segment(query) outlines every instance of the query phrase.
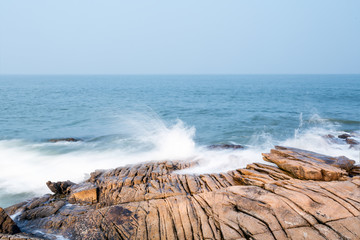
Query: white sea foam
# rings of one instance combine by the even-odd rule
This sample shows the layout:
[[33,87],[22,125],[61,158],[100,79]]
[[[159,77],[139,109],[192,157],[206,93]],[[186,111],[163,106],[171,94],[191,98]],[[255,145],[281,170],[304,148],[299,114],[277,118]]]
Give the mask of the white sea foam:
[[[200,173],[221,172],[244,167],[249,163],[262,161],[261,153],[267,152],[275,145],[280,145],[300,148],[334,156],[342,155],[360,162],[359,151],[340,141],[334,142],[322,136],[329,134],[337,135],[341,133],[337,131],[335,126],[316,116],[309,120],[318,122],[320,126],[314,127],[308,127],[305,121],[300,120],[299,128],[294,130],[293,136],[284,141],[276,140],[276,137],[265,132],[254,135],[244,150],[212,150],[204,146],[197,146],[194,141],[195,127],[189,127],[179,120],[172,125],[168,126],[160,119],[156,117],[137,116],[143,121],[120,121],[127,132],[123,132],[120,138],[113,138],[110,147],[99,147],[99,145],[107,143],[89,141],[72,143],[36,143],[19,140],[0,140],[0,207],[3,203],[1,194],[32,192],[38,195],[49,192],[45,184],[47,180],[56,181],[69,180],[79,182],[87,178],[89,173],[97,169],[106,169],[149,161],[160,160],[199,160],[200,166],[180,171],[184,173]],[[65,149],[72,147],[72,151],[58,151]],[[17,202],[20,197],[16,197]]]
[[[161,121],[156,119],[139,123],[133,123],[131,128],[137,134],[131,136],[132,140],[132,144],[118,148],[100,148],[92,142],[85,142],[69,143],[65,142],[53,143],[33,143],[20,140],[4,140],[0,141],[0,190],[4,193],[13,193],[34,192],[38,194],[43,194],[49,192],[45,183],[49,180],[53,181],[70,180],[76,182],[81,181],[88,177],[89,173],[97,169],[107,169],[132,164],[149,161],[170,159],[171,160],[193,158],[196,154],[195,143],[193,139],[195,132],[194,128],[185,126],[180,120],[173,125],[168,127]],[[65,149],[69,147],[77,147],[77,150],[63,153],[58,149]],[[148,147],[143,149],[143,145]],[[0,197],[0,207],[1,205],[1,195]],[[54,151],[53,147],[57,147]]]
[[[189,169],[178,171],[180,173],[199,173],[222,172],[238,168],[245,167],[247,164],[255,162],[263,162],[261,153],[265,153],[268,152],[276,145],[298,148],[319,153],[330,156],[345,156],[356,161],[358,163],[360,163],[360,151],[358,147],[351,147],[343,140],[335,138],[336,136],[345,133],[337,130],[337,125],[326,120],[315,114],[308,121],[304,121],[300,114],[299,127],[294,130],[293,136],[285,140],[278,140],[272,135],[265,132],[257,133],[252,136],[246,149],[234,151],[229,150],[213,151],[205,149],[197,149],[197,157],[200,162],[199,166]],[[354,132],[356,136],[353,138],[360,142],[360,134]],[[334,139],[326,138],[328,134],[334,135]],[[308,127],[314,125],[315,123],[316,127]]]

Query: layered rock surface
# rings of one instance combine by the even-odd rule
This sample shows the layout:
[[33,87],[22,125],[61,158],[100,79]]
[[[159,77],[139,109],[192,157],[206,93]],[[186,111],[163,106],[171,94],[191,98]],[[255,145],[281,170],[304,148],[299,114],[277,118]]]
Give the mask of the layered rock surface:
[[15,223],[7,214],[1,207],[0,209],[0,233],[11,234],[15,234],[20,232],[19,228],[18,227]]
[[[344,157],[330,157],[307,151],[291,148],[277,147],[268,154],[264,154],[264,160],[271,162],[275,165],[255,163],[249,165],[245,168],[217,174],[178,174],[177,170],[188,168],[197,164],[196,162],[156,162],[130,166],[104,171],[97,171],[91,174],[91,178],[82,184],[49,183],[57,192],[53,195],[48,195],[15,205],[6,209],[8,214],[19,214],[15,221],[23,232],[34,233],[40,229],[46,239],[59,234],[71,239],[360,239],[360,177],[356,176],[358,168],[353,161]],[[67,186],[60,189],[56,186]]]

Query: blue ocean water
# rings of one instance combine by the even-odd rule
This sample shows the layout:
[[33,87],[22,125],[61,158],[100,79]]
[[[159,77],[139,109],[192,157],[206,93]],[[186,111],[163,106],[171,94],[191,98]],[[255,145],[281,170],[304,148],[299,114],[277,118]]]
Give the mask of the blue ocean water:
[[[245,166],[250,162],[261,161],[261,152],[268,151],[273,145],[280,144],[302,148],[332,155],[345,155],[359,162],[359,151],[341,143],[332,143],[322,137],[327,134],[337,134],[348,132],[358,136],[360,132],[360,75],[198,75],[102,76],[0,76],[0,206],[6,206],[36,195],[47,192],[45,182],[63,180],[81,181],[92,171],[99,168],[111,168],[129,164],[153,160],[174,159],[200,159],[204,164],[188,172],[224,171]],[[246,149],[242,151],[224,151],[207,150],[207,144],[231,143],[245,145]],[[84,140],[72,143],[65,142],[49,143],[47,139],[72,137]]]

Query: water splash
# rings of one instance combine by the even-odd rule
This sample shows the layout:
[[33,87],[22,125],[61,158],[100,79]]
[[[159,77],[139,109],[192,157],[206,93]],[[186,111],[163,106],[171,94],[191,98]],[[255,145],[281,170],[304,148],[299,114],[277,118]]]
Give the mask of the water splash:
[[341,141],[333,141],[323,136],[330,134],[336,136],[344,132],[338,130],[338,124],[321,118],[317,115],[310,117],[306,122],[300,114],[298,128],[294,130],[294,135],[286,139],[280,139],[274,134],[264,131],[254,134],[244,150],[219,150],[209,149],[205,146],[195,145],[195,128],[187,125],[180,120],[176,120],[172,124],[168,124],[154,114],[136,114],[130,115],[123,115],[118,122],[122,129],[115,134],[100,137],[82,142],[69,143],[65,142],[52,143],[42,142],[32,142],[21,140],[0,140],[0,206],[10,205],[34,195],[39,195],[49,192],[45,184],[47,180],[56,181],[69,180],[79,182],[89,177],[89,173],[97,169],[107,169],[149,161],[162,160],[199,160],[199,165],[193,168],[180,171],[182,173],[203,173],[222,172],[244,167],[248,164],[255,162],[263,162],[261,153],[267,152],[276,145],[294,147],[334,156],[342,155],[360,162],[359,150],[353,148]]
[[[178,120],[172,125],[168,126],[159,118],[153,118],[143,117],[129,121],[124,129],[128,132],[123,132],[116,137],[103,137],[94,142],[93,140],[82,142],[60,142],[56,143],[38,142],[29,142],[21,140],[4,140],[0,141],[0,156],[2,160],[0,163],[0,206],[9,204],[9,197],[13,196],[14,199],[19,199],[37,194],[37,195],[49,192],[45,184],[48,180],[57,181],[70,180],[76,182],[82,181],[89,177],[89,173],[97,169],[106,169],[143,162],[157,160],[177,160],[193,158],[196,153],[195,143],[193,139],[195,134],[195,128],[186,126],[182,121]],[[20,197],[19,193],[28,193]]]

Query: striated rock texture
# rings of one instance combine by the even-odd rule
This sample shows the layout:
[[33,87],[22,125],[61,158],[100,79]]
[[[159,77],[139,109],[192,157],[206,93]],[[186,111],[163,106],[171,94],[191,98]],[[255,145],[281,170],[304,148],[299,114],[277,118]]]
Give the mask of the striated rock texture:
[[20,230],[16,224],[1,207],[0,210],[0,240],[35,240],[40,238],[34,238],[26,234],[24,234],[20,233]]
[[12,234],[19,233],[20,231],[20,230],[13,220],[12,220],[2,208],[0,208],[0,233],[8,234]]
[[[360,177],[356,175],[359,167],[354,165],[355,162],[344,157],[330,157],[307,151],[291,148],[277,147],[268,154],[264,154],[264,159],[274,165],[255,163],[249,165],[244,169],[238,169],[224,173],[195,175],[185,174],[177,174],[176,170],[185,169],[197,164],[196,162],[156,162],[124,167],[106,171],[97,171],[91,174],[90,179],[83,183],[70,186],[66,194],[48,195],[15,205],[6,209],[8,214],[19,213],[16,222],[23,232],[34,233],[39,229],[44,233],[43,237],[61,235],[70,239],[360,239]],[[58,182],[57,186],[64,186]]]

